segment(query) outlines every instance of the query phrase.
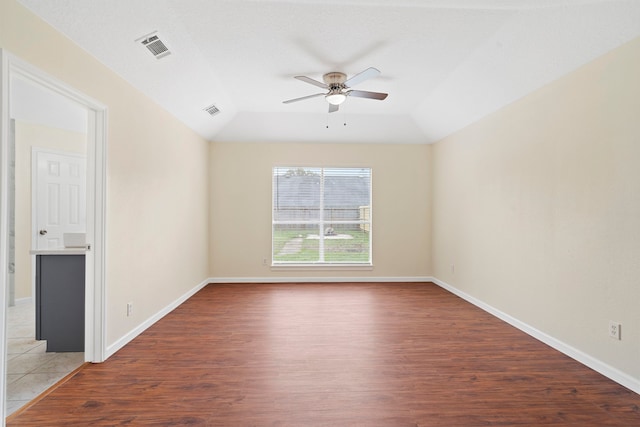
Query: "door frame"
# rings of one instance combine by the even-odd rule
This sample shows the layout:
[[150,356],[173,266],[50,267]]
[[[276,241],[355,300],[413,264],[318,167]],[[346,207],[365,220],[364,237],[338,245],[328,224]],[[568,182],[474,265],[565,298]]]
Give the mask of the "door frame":
[[107,110],[106,106],[4,50],[0,48],[0,412],[2,419],[0,425],[4,425],[6,398],[7,305],[8,251],[8,227],[9,221],[8,188],[9,165],[8,161],[10,113],[9,104],[12,76],[18,76],[44,89],[64,97],[86,108],[88,112],[87,147],[87,242],[90,247],[86,254],[85,331],[85,361],[98,363],[106,360],[106,321],[105,317],[106,291],[105,260],[106,256],[106,168],[107,146]]

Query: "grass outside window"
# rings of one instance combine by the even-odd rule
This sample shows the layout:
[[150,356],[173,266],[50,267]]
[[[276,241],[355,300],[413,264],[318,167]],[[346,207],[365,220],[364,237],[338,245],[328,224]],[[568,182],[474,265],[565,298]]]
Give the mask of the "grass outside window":
[[[297,229],[279,230],[275,229],[273,233],[273,262],[282,262],[314,263],[320,261],[320,242],[318,230],[304,229]],[[336,230],[336,236],[324,236],[324,261],[332,263],[364,263],[369,262],[370,258],[369,250],[370,246],[369,239],[369,233],[362,230]],[[351,238],[333,238],[333,237],[349,236]]]

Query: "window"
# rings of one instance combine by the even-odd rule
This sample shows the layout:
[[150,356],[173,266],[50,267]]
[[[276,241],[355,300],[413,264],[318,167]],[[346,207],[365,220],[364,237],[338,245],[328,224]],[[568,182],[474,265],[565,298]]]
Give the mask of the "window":
[[371,264],[371,168],[348,168],[274,167],[273,172],[272,248],[272,261],[273,265],[328,264]]

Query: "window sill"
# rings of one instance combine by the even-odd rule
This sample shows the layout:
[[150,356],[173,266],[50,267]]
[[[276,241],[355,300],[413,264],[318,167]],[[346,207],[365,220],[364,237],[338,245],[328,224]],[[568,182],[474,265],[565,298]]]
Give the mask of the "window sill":
[[273,271],[373,271],[373,264],[317,264],[311,263],[309,264],[272,264],[270,268]]

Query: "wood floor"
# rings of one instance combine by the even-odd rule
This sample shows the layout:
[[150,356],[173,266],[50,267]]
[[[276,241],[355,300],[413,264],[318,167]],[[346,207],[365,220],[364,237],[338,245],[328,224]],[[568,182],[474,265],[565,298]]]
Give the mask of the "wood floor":
[[9,420],[8,426],[104,426],[129,425],[284,426],[540,426],[640,426],[640,396],[611,381],[432,284],[241,284],[209,285],[101,365],[90,365],[35,405]]

